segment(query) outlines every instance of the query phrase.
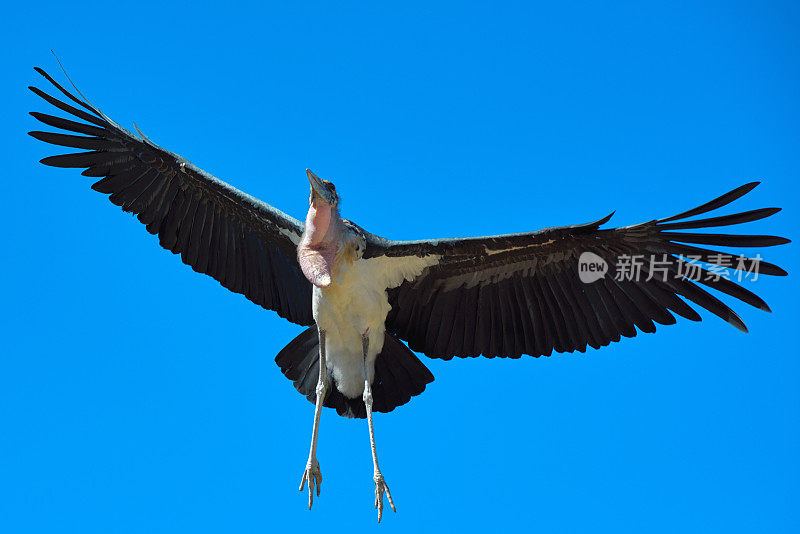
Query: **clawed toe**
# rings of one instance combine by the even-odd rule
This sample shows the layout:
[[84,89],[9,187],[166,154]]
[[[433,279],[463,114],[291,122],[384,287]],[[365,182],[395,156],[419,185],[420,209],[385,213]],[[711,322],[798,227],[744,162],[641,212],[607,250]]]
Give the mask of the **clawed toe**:
[[318,463],[316,459],[310,459],[302,475],[299,491],[303,491],[306,482],[308,482],[308,488],[309,500],[308,505],[310,510],[312,506],[313,502],[314,485],[316,484],[316,493],[318,497],[320,494],[322,479],[321,471]]
[[392,510],[396,513],[396,509],[389,489],[382,474],[378,472],[374,475],[375,489],[375,508],[378,509],[378,522],[380,522],[382,518],[383,506],[383,494],[385,492]]

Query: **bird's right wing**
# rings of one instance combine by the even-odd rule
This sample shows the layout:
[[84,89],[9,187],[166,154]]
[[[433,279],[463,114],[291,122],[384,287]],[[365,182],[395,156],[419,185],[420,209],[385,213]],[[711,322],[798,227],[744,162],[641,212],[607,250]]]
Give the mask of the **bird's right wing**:
[[[587,346],[597,348],[641,332],[655,332],[655,323],[675,324],[673,313],[695,321],[701,319],[690,303],[704,308],[746,332],[745,324],[731,308],[697,285],[704,285],[768,312],[769,308],[762,299],[735,281],[742,280],[735,273],[749,270],[772,275],[786,275],[785,270],[761,260],[695,246],[756,247],[777,245],[789,242],[783,237],[675,231],[714,228],[758,220],[776,213],[779,208],[766,208],[696,220],[687,219],[720,208],[752,190],[758,183],[749,183],[689,211],[670,217],[625,227],[600,229],[612,216],[587,224],[544,229],[536,232],[483,237],[410,241],[391,241],[369,234],[364,258],[384,258],[401,266],[424,265],[424,270],[388,290],[391,308],[386,321],[387,330],[408,342],[410,349],[438,358],[486,356],[515,358],[523,354],[538,356],[558,352],[585,351]],[[586,277],[592,272],[580,270],[591,265],[605,269],[603,277]]]
[[76,108],[32,86],[33,92],[54,106],[86,122],[80,122],[36,112],[30,114],[46,125],[73,133],[29,132],[34,138],[53,144],[85,150],[83,152],[46,157],[40,162],[55,167],[84,168],[83,175],[102,179],[91,185],[94,190],[110,195],[111,202],[136,215],[151,234],[157,234],[161,245],[175,254],[180,253],[183,261],[196,271],[210,275],[227,288],[295,323],[308,326],[313,323],[311,304],[311,286],[300,270],[296,256],[296,246],[304,229],[301,222],[213,177],[177,155],[167,151],[144,137],[137,137],[121,127],[92,105],[74,96],[39,68],[35,69],[68,98],[88,111]]

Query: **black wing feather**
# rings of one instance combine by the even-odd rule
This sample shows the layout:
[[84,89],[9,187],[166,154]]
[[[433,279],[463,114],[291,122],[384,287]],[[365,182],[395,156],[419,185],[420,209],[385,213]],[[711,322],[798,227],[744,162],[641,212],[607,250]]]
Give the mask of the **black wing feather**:
[[[758,274],[785,275],[784,269],[758,259],[693,246],[686,243],[727,247],[767,247],[790,242],[779,236],[678,232],[734,225],[759,220],[776,214],[780,208],[765,208],[693,220],[683,220],[723,207],[754,189],[756,181],[742,186],[696,208],[668,218],[620,228],[599,229],[611,216],[587,224],[545,229],[537,232],[475,238],[394,242],[369,234],[366,257],[436,256],[437,262],[425,269],[420,276],[389,291],[391,311],[387,319],[387,330],[406,340],[413,349],[438,358],[484,356],[519,357],[522,353],[537,356],[560,352],[584,351],[587,345],[597,348],[642,332],[656,332],[656,324],[668,325],[677,322],[673,313],[694,321],[702,319],[691,305],[701,306],[744,332],[746,327],[740,317],[727,305],[700,286],[726,294],[767,312],[769,308],[762,298],[730,279],[730,273],[758,268]],[[607,261],[609,273],[615,273],[624,255],[643,259],[640,277],[629,279],[610,275],[588,284],[578,280],[578,258],[582,252],[592,252]],[[695,279],[686,274],[687,260],[699,261],[700,277]],[[660,267],[654,262],[666,260],[669,267]],[[722,276],[715,276],[719,266],[726,268]]]
[[136,215],[151,234],[158,234],[160,245],[174,253],[180,253],[183,261],[197,271],[210,275],[230,290],[244,294],[250,300],[298,324],[313,324],[311,309],[311,285],[302,274],[296,259],[295,247],[303,230],[302,223],[200,170],[182,158],[122,128],[93,106],[73,95],[42,70],[37,68],[38,72],[82,110],[34,87],[29,88],[37,95],[57,108],[84,122],[36,112],[30,114],[44,124],[70,133],[33,131],[29,134],[40,141],[84,151],[46,157],[40,161],[49,166],[86,169],[81,174],[99,179],[91,187],[109,196],[111,202]]

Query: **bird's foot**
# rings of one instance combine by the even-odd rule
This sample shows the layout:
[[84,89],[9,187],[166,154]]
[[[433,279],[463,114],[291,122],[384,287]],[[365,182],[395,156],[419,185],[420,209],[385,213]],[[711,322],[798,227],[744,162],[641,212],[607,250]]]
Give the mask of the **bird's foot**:
[[389,489],[380,471],[376,471],[374,475],[375,489],[375,506],[378,511],[378,522],[380,522],[382,518],[383,506],[383,494],[385,492],[392,510],[396,513],[396,509]]
[[315,483],[316,485],[316,493],[319,497],[321,488],[322,478],[320,467],[316,458],[310,458],[303,473],[300,486],[299,491],[303,491],[306,482],[308,482],[308,492],[309,498],[308,505],[310,511],[313,503],[313,493]]

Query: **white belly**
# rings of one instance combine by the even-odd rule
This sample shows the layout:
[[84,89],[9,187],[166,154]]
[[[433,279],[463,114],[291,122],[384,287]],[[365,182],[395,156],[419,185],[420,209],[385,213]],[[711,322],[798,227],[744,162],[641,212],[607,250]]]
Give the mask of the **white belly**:
[[[349,264],[345,263],[336,267],[331,285],[324,289],[313,287],[313,314],[318,327],[325,332],[327,368],[335,381],[335,386],[345,395],[351,398],[361,396],[364,390],[365,370],[370,383],[374,375],[374,362],[383,347],[386,317],[390,309],[386,290],[415,277],[426,267],[438,261],[438,257],[431,256],[423,258],[413,257],[399,258],[375,258],[367,260],[361,259]],[[362,335],[368,331],[369,346],[365,361],[362,348]]]

